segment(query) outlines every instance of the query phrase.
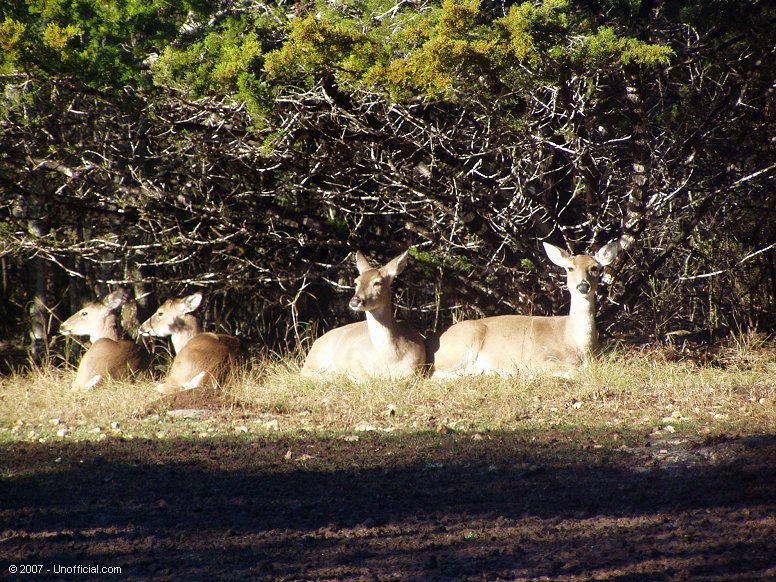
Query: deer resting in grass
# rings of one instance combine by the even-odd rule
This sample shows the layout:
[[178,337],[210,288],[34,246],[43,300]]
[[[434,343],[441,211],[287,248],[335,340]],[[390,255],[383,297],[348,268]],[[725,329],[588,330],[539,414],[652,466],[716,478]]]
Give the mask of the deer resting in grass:
[[122,290],[117,290],[106,297],[103,302],[91,302],[84,305],[81,309],[60,325],[60,333],[66,335],[89,336],[91,345],[81,358],[72,388],[80,390],[89,390],[109,379],[122,380],[141,372],[148,366],[148,355],[144,348],[129,340],[124,339],[120,324],[118,311],[127,302],[127,294]]
[[196,293],[185,297],[169,299],[162,304],[155,313],[140,326],[140,333],[145,336],[170,337],[175,354],[173,361],[164,383],[157,387],[164,395],[181,390],[198,388],[208,386],[220,386],[225,382],[242,354],[242,345],[238,338],[224,334],[202,332],[198,319],[191,313],[198,308],[202,301],[202,294]]
[[395,277],[402,272],[408,262],[408,250],[381,267],[373,267],[361,252],[356,252],[356,264],[359,274],[355,282],[355,293],[349,303],[351,310],[365,312],[366,320],[346,325],[329,331],[314,342],[301,371],[309,375],[324,373],[342,374],[358,380],[374,377],[405,378],[422,371],[426,362],[424,339],[410,324],[394,320],[391,292],[391,284]]
[[489,317],[477,320],[465,320],[453,325],[439,337],[439,343],[433,355],[432,376],[445,377],[467,374],[492,374],[505,375],[551,371],[566,376],[587,363],[590,358],[597,354],[599,347],[595,318],[596,305],[595,294],[604,267],[613,262],[619,250],[619,241],[613,241],[599,249],[594,255],[573,255],[548,243],[544,243],[546,254],[552,262],[566,270],[568,289],[571,295],[570,313],[566,316],[537,316],[509,315]]

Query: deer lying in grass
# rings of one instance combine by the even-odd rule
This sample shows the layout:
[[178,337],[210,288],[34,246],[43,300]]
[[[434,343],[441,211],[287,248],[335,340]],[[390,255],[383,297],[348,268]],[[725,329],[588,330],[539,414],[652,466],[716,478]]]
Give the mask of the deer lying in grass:
[[619,251],[619,243],[615,241],[604,246],[593,255],[573,255],[548,243],[544,243],[546,254],[554,264],[566,269],[568,289],[572,297],[569,316],[538,316],[508,315],[462,321],[452,326],[439,337],[439,343],[433,355],[432,377],[445,377],[467,374],[491,374],[506,375],[552,370],[562,375],[568,375],[583,365],[598,352],[599,346],[595,318],[596,303],[595,294],[604,267],[612,263]]
[[60,325],[60,332],[64,335],[76,335],[89,336],[91,345],[82,357],[72,387],[74,389],[90,390],[110,378],[117,380],[125,379],[145,370],[148,364],[148,355],[144,348],[129,340],[122,339],[123,333],[120,326],[118,312],[128,299],[126,292],[118,289],[106,297],[103,302],[89,302]]
[[201,305],[202,294],[196,293],[185,297],[169,299],[162,304],[155,313],[140,326],[140,333],[145,336],[170,337],[176,354],[164,383],[156,388],[164,394],[207,386],[220,386],[226,381],[242,354],[241,342],[238,338],[224,334],[202,332],[198,319],[191,313]]
[[359,274],[355,282],[356,291],[349,303],[351,309],[365,312],[366,320],[350,324],[331,330],[315,341],[305,361],[302,372],[309,375],[324,373],[344,374],[359,380],[375,377],[405,378],[421,371],[425,365],[425,348],[423,338],[411,325],[394,320],[391,292],[391,284],[395,277],[402,272],[408,261],[407,251],[379,268],[371,265],[359,250],[356,254],[356,264]]

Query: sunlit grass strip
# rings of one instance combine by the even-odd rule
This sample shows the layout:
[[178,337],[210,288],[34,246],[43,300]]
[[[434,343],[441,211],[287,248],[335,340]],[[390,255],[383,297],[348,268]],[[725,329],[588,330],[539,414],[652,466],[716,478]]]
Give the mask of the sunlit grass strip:
[[421,378],[401,381],[374,381],[357,383],[343,377],[303,378],[295,360],[270,359],[240,370],[225,391],[224,406],[203,419],[174,419],[153,403],[160,399],[153,380],[113,383],[88,392],[73,392],[69,386],[74,372],[46,369],[0,379],[0,442],[21,439],[136,437],[158,438],[175,436],[197,438],[223,432],[270,434],[302,432],[329,433],[357,433],[361,431],[425,431],[582,430],[594,432],[649,431],[671,425],[671,430],[708,434],[725,433],[748,434],[771,433],[776,425],[776,368],[772,351],[767,344],[763,350],[746,349],[746,365],[737,366],[734,356],[725,367],[695,365],[690,362],[669,362],[656,351],[610,353],[569,379],[546,376],[502,378],[481,376],[445,381]]

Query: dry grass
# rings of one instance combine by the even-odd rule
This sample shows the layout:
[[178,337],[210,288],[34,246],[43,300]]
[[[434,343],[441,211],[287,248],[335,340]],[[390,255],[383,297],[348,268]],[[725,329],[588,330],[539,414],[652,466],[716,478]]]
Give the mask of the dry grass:
[[195,437],[229,433],[287,434],[305,432],[336,434],[364,431],[394,431],[583,430],[598,434],[612,434],[660,429],[704,435],[772,433],[776,422],[776,362],[774,344],[755,336],[738,338],[718,351],[711,364],[698,365],[691,359],[680,361],[664,350],[618,350],[600,359],[569,381],[549,376],[522,378],[467,377],[451,381],[426,380],[353,382],[345,378],[302,378],[294,361],[269,360],[242,371],[227,389],[227,405],[206,419],[182,419],[149,413],[158,397],[151,380],[113,384],[87,392],[74,392],[68,387],[74,372],[49,369],[0,379],[0,441],[58,439],[138,438],[170,436]]

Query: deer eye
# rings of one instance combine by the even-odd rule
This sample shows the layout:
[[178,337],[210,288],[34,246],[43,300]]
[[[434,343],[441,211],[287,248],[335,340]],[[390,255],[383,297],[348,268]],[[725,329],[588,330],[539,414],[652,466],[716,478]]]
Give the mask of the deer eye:
[[81,312],[81,316],[84,317],[88,316],[88,311],[85,310]]
[[592,267],[591,267],[590,271],[592,274],[597,276],[598,275],[600,271],[599,267],[594,267],[596,266]]
[[373,283],[373,287],[380,287],[383,285],[383,281],[381,280],[375,280]]

